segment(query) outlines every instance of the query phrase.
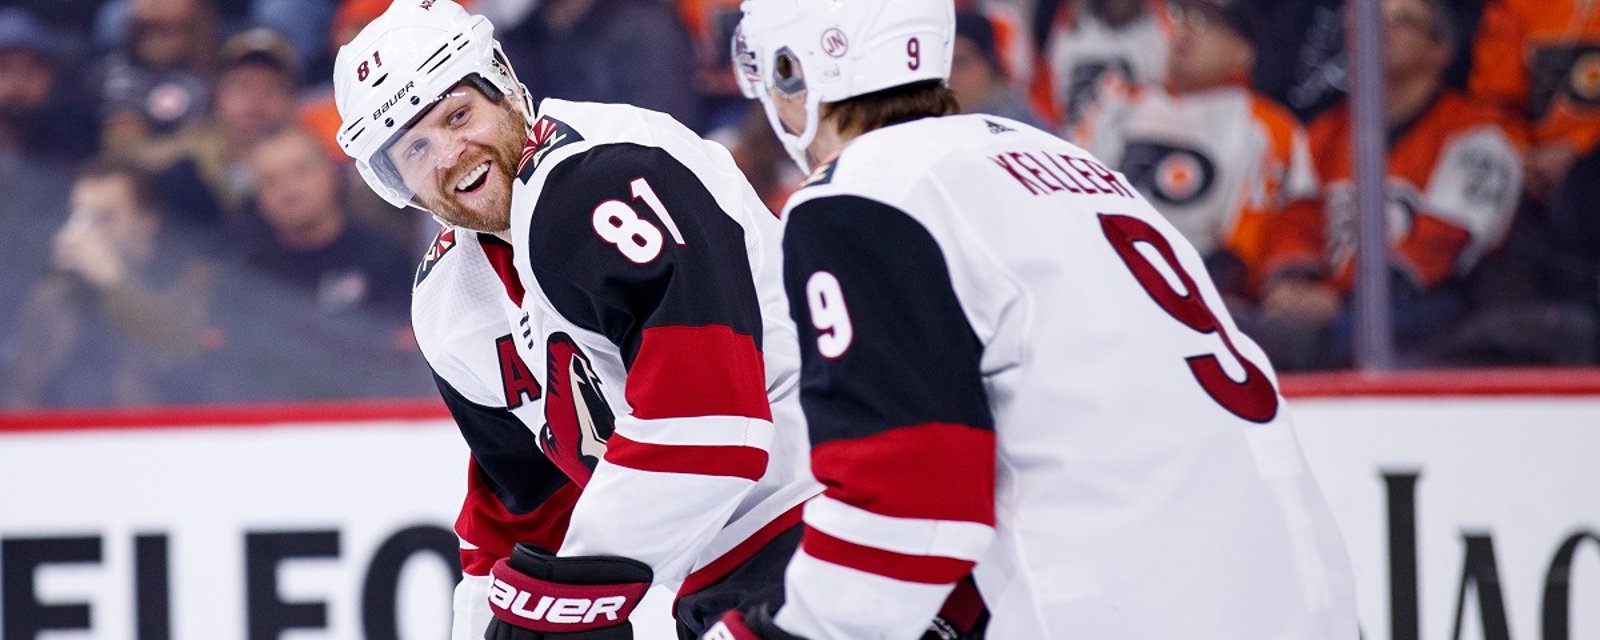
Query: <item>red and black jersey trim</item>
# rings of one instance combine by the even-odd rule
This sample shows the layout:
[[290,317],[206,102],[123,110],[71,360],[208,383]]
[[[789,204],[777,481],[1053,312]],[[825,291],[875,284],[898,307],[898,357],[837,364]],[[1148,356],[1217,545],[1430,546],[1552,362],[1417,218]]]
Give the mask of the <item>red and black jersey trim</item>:
[[419,265],[414,278],[413,288],[419,286],[446,253],[456,246],[455,229],[446,227],[439,232]]
[[[993,420],[980,371],[982,346],[967,319],[953,286],[943,251],[931,233],[909,215],[887,204],[852,195],[813,199],[794,208],[784,236],[784,280],[802,351],[802,402],[814,446],[842,439],[863,438],[898,428],[930,424],[958,425],[992,432]],[[853,333],[848,348],[836,358],[825,358],[818,350],[819,332],[813,324],[807,293],[808,280],[824,270],[838,281]]]
[[531,127],[529,137],[522,152],[517,169],[517,178],[526,183],[537,169],[542,160],[551,152],[559,148],[585,140],[577,131],[565,123],[548,116],[540,116]]
[[443,399],[483,473],[485,481],[508,511],[514,515],[528,513],[537,508],[571,480],[542,452],[532,431],[507,409],[482,406],[467,399],[435,372],[434,379]]
[[491,234],[478,233],[480,245],[491,267],[502,282],[508,296],[514,303],[520,306],[526,292],[515,269],[513,250],[510,244]]

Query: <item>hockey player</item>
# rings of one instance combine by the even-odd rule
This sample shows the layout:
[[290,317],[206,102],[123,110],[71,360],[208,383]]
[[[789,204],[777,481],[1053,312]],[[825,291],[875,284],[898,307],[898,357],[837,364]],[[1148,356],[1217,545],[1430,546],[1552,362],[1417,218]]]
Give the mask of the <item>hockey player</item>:
[[784,210],[784,279],[802,348],[801,397],[811,438],[812,469],[826,491],[806,505],[802,547],[787,569],[787,603],[773,616],[764,611],[729,613],[707,638],[912,638],[958,577],[972,570],[991,611],[990,638],[1349,640],[1358,637],[1350,569],[1337,528],[1303,459],[1271,367],[1257,346],[1236,330],[1193,247],[1120,175],[1070,143],[1014,121],[978,114],[958,116],[944,82],[951,60],[951,0],[840,3],[821,0],[747,0],[738,50],[746,90],[764,104],[773,127],[798,162],[816,169]]
[[417,205],[447,224],[417,274],[412,313],[418,340],[473,454],[468,497],[458,521],[466,576],[458,588],[453,638],[628,638],[630,613],[651,584],[681,585],[674,612],[685,633],[699,633],[727,608],[782,600],[781,568],[798,542],[799,505],[819,490],[806,468],[806,438],[796,396],[798,356],[779,281],[778,222],[744,181],[727,152],[661,114],[627,106],[545,100],[535,109],[503,57],[488,22],[447,0],[398,1],[338,53],[335,70],[340,142],[372,189],[396,206]]

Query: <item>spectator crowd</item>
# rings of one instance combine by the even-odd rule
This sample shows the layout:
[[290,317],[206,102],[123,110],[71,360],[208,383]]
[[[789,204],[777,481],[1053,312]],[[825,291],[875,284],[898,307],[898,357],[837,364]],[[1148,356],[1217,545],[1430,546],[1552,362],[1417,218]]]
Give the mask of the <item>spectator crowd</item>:
[[[438,224],[417,210],[396,210],[368,191],[337,144],[330,74],[335,51],[388,6],[388,0],[8,0],[0,10],[0,314],[0,409],[431,395],[432,383],[408,330],[411,277]],[[1201,252],[1243,330],[1263,345],[1281,370],[1331,369],[1352,365],[1355,215],[1344,0],[959,0],[952,87],[965,111],[987,113],[1060,133],[1123,172]],[[1600,3],[1583,0],[1382,0],[1388,212],[1394,336],[1403,367],[1594,365],[1600,354],[1600,173]],[[729,147],[763,197],[775,209],[801,181],[754,105],[742,99],[729,70],[729,41],[738,17],[738,0],[468,0],[468,10],[489,16],[512,64],[535,97],[631,103],[665,112]]]

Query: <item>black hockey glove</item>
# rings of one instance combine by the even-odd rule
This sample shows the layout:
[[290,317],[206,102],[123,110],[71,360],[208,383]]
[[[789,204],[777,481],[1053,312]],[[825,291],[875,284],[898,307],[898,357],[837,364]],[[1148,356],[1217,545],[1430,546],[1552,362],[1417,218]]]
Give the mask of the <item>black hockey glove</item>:
[[701,640],[805,640],[786,632],[774,623],[767,606],[763,604],[748,613],[737,610],[727,612],[709,629],[701,636]]
[[631,640],[633,633],[628,618],[650,587],[653,573],[647,565],[629,558],[609,556],[559,557],[532,545],[517,544],[510,557],[498,561],[491,571],[492,582],[488,598],[493,617],[485,635],[486,640]]
[[959,580],[939,612],[935,617],[928,631],[923,634],[922,640],[983,640],[989,619],[989,612],[970,575]]

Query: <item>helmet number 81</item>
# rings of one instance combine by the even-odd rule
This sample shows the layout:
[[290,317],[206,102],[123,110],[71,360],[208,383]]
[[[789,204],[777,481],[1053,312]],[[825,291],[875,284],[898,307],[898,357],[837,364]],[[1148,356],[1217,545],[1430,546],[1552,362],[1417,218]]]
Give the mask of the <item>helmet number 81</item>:
[[[357,70],[358,81],[364,81],[370,76],[369,61],[363,61],[358,65]],[[371,65],[378,67],[383,66],[379,51],[373,50]]]
[[818,331],[817,344],[818,350],[825,358],[836,359],[842,356],[849,348],[853,338],[853,326],[839,282],[834,275],[826,271],[817,271],[807,280],[806,291],[812,324]]

